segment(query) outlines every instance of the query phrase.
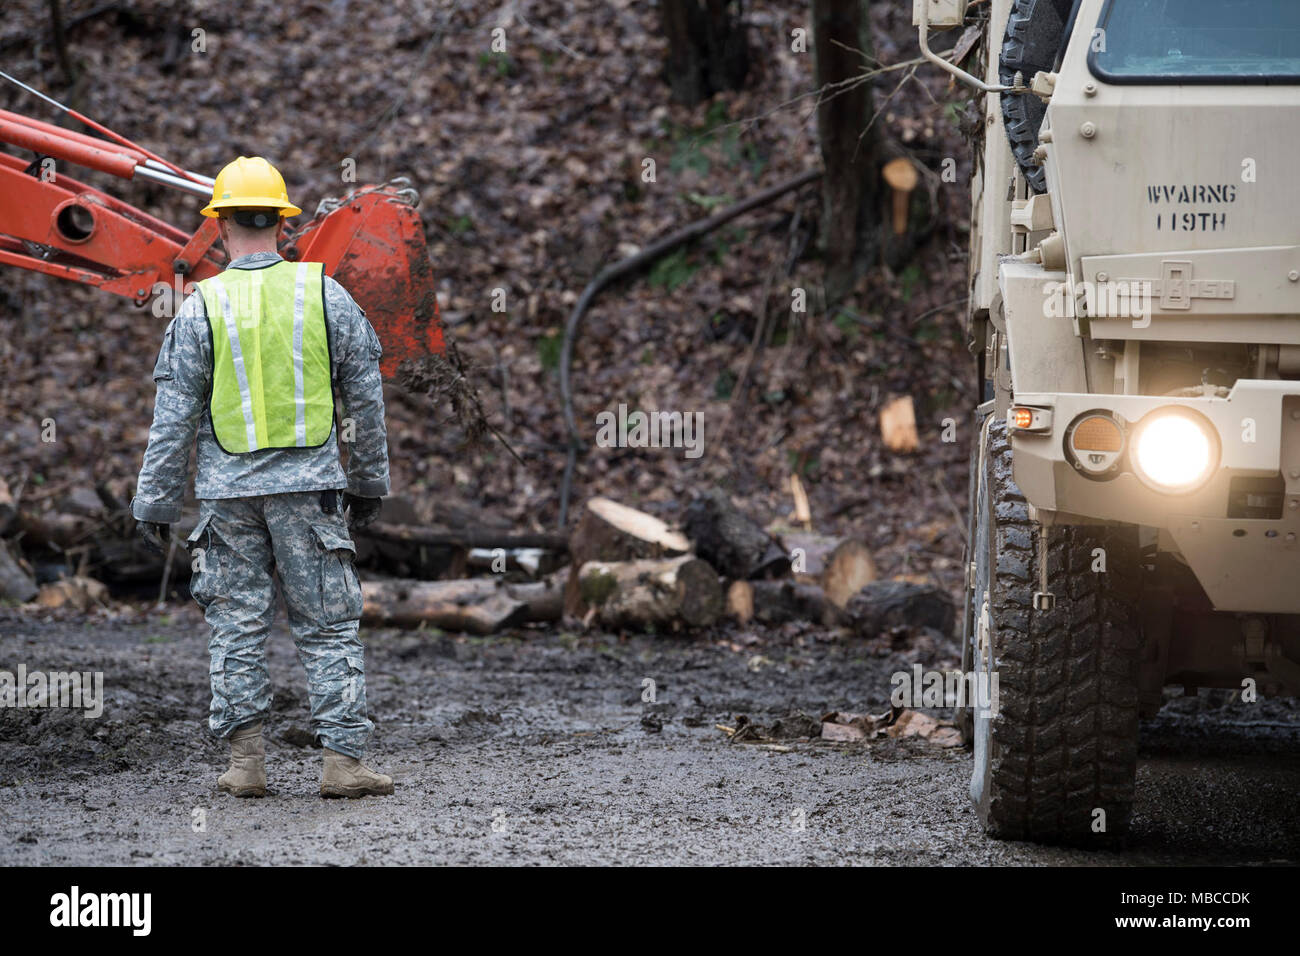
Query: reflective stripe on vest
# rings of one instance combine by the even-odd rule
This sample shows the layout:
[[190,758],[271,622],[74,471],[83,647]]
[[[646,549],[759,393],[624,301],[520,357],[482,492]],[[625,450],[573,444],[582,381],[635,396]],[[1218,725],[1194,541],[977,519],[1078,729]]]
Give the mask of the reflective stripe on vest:
[[214,434],[222,449],[232,454],[271,448],[317,447],[329,439],[334,421],[330,357],[323,298],[323,264],[282,262],[262,269],[231,269],[197,284],[203,296],[212,336],[214,366],[209,406]]

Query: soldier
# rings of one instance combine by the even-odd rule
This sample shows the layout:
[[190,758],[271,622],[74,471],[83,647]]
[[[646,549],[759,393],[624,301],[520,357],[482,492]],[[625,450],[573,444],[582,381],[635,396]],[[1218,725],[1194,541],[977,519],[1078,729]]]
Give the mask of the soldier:
[[[211,731],[231,741],[231,768],[217,780],[219,789],[238,797],[265,796],[266,782],[262,725],[272,702],[264,645],[275,614],[273,576],[276,571],[298,655],[307,672],[313,727],[325,750],[321,797],[353,797],[394,792],[391,777],[373,772],[360,762],[373,725],[367,718],[362,646],[358,636],[362,600],[349,530],[373,521],[390,487],[378,338],[361,309],[319,263],[287,262],[276,252],[283,217],[297,215],[279,172],[266,159],[240,157],[220,171],[204,216],[217,218],[230,263],[220,275],[199,282],[166,331],[153,376],[157,389],[154,417],[132,508],[142,539],[160,551],[181,514],[191,448],[197,439],[196,497],[201,501],[200,520],[188,540],[197,570],[190,587],[210,626]],[[344,440],[351,442],[345,476],[336,442],[335,387],[346,411]]]

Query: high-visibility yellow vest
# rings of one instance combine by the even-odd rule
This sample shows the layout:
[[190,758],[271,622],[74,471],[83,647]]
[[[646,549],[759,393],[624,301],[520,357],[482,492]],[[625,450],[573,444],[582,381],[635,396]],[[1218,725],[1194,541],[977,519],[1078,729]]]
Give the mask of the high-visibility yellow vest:
[[242,453],[271,448],[318,447],[329,439],[334,420],[330,349],[325,319],[322,263],[283,262],[262,269],[231,269],[198,283],[204,301],[212,337],[214,363],[209,407],[213,432],[221,448],[228,453]]

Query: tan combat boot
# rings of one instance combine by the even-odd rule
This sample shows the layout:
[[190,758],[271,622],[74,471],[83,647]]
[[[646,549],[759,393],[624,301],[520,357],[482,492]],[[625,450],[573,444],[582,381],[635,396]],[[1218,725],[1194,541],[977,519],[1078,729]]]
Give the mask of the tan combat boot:
[[264,797],[266,792],[265,753],[261,721],[238,729],[231,737],[231,768],[218,778],[218,789],[238,797]]
[[393,781],[390,776],[373,772],[357,759],[324,747],[324,765],[319,794],[324,798],[336,798],[341,797],[356,798],[368,795],[391,795],[394,791]]

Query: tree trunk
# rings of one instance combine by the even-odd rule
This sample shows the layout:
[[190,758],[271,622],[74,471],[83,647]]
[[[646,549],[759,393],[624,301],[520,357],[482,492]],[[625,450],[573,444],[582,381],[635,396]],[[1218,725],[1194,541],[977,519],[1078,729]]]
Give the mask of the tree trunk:
[[705,627],[714,624],[724,612],[724,598],[717,574],[707,562],[688,555],[668,560],[646,560],[626,562],[588,562],[579,569],[577,579],[584,604],[594,610],[596,620],[604,627],[643,630],[665,627]]
[[673,100],[693,107],[721,90],[741,88],[748,72],[749,54],[743,16],[743,0],[660,0],[662,30],[668,42],[668,50],[665,75],[671,87]]
[[[878,139],[874,123],[868,130],[874,108],[870,81],[855,86],[833,89],[823,94],[817,115],[819,139],[824,169],[821,244],[826,263],[826,296],[829,304],[851,293],[859,278],[878,261],[880,246],[880,190],[878,172]],[[818,89],[850,79],[870,69],[860,53],[872,55],[868,0],[812,0],[813,40],[815,60],[815,81]]]
[[480,579],[430,582],[409,580],[367,581],[362,584],[364,603],[362,622],[374,626],[416,626],[425,622],[444,629],[482,635],[490,634],[507,627],[530,622],[559,620],[562,609],[562,586],[555,580],[531,583],[515,584],[486,578]]
[[49,0],[49,7],[51,23],[51,31],[57,56],[64,78],[65,84],[71,86],[77,81],[77,72],[68,52],[61,0]]

